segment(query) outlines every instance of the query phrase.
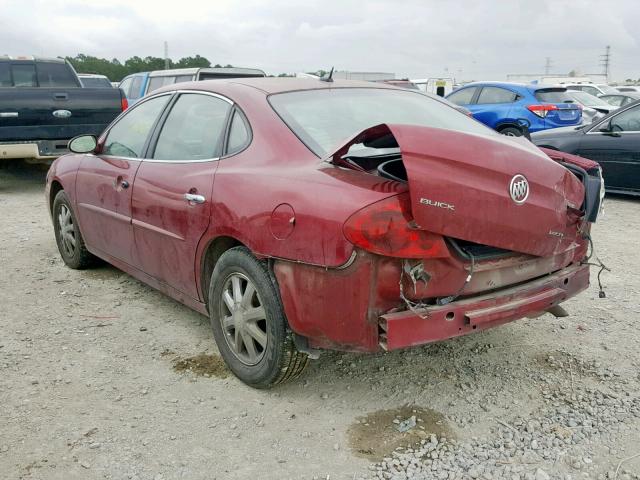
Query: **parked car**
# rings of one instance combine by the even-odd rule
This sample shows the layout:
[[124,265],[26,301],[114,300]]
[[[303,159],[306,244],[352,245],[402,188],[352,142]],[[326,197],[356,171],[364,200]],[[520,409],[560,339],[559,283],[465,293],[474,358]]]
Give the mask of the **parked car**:
[[628,85],[624,86],[619,86],[615,87],[618,92],[633,92],[640,93],[640,86],[631,86]]
[[96,74],[77,74],[83,87],[90,88],[114,88],[107,76]]
[[582,113],[583,124],[589,124],[603,117],[609,113],[619,108],[610,104],[599,97],[594,96],[586,92],[577,90],[571,90],[567,92],[569,95],[575,102],[583,107],[583,115]]
[[68,152],[67,145],[70,138],[82,133],[100,135],[106,126],[127,107],[126,99],[119,90],[108,88],[83,88],[73,67],[62,59],[51,59],[35,57],[14,57],[2,56],[0,60],[0,159],[18,158],[35,159],[49,159]]
[[119,85],[119,87],[124,93],[128,101],[129,105],[132,105],[144,96],[147,88],[149,76],[149,72],[141,72],[129,75],[123,78]]
[[566,87],[569,90],[573,90],[582,91],[590,94],[597,97],[598,96],[609,93],[617,93],[615,88],[605,84],[583,83],[562,83],[562,86]]
[[209,317],[219,351],[233,373],[250,386],[266,388],[299,375],[310,357],[325,349],[368,352],[403,348],[463,335],[549,310],[588,287],[587,236],[598,210],[600,179],[597,163],[566,154],[555,162],[528,141],[503,137],[447,105],[419,92],[368,82],[290,78],[257,78],[229,81],[219,80],[164,87],[145,97],[116,120],[100,138],[86,134],[69,142],[74,154],[56,159],[47,175],[46,193],[61,257],[70,268],[87,268],[97,256]]
[[537,145],[578,155],[597,161],[601,166],[607,192],[613,192],[640,195],[640,101],[622,107],[591,125],[577,128],[565,128],[542,132],[532,135],[532,141]]
[[446,97],[451,102],[463,106],[472,112],[474,118],[503,134],[511,136],[521,136],[527,131],[532,132],[547,129],[581,124],[582,111],[573,101],[564,87],[557,87],[540,85],[499,82],[474,82],[458,89]]
[[262,70],[249,68],[229,67],[213,68],[192,68],[161,70],[149,72],[143,72],[127,76],[122,81],[120,87],[125,93],[130,104],[134,103],[145,95],[163,86],[184,82],[215,79],[238,78],[265,77],[266,75]]
[[640,92],[621,92],[616,94],[609,94],[603,95],[599,98],[614,106],[620,107],[634,102],[640,99]]

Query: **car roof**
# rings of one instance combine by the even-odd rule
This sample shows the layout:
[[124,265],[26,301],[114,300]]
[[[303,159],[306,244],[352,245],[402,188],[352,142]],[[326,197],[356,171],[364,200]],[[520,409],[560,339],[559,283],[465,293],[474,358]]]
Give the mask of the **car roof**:
[[[224,91],[235,90],[239,87],[252,88],[261,91],[267,95],[295,91],[340,88],[356,88],[389,89],[405,91],[413,91],[383,83],[351,80],[336,80],[328,82],[316,79],[293,77],[254,77],[248,78],[216,79],[168,85],[153,91],[155,93],[183,89],[210,91],[216,93],[223,93]],[[174,87],[179,84],[179,88]]]
[[104,75],[100,74],[81,73],[80,73],[77,73],[78,77],[85,78],[109,78]]
[[475,86],[491,86],[507,88],[511,87],[511,88],[515,87],[516,88],[527,89],[531,91],[535,91],[543,89],[553,89],[564,88],[564,85],[542,84],[523,83],[515,82],[493,81],[480,81],[476,82],[473,82],[466,84],[458,89],[459,90],[463,88]]
[[66,63],[66,60],[62,58],[52,57],[45,57],[29,55],[15,56],[4,55],[0,55],[0,61],[4,61],[21,62],[19,61],[38,62],[65,63]]
[[168,76],[193,75],[197,74],[198,72],[205,73],[243,74],[259,74],[266,75],[262,70],[252,68],[236,67],[192,67],[190,68],[172,69],[151,71],[148,75],[153,77]]
[[601,97],[614,96],[620,96],[632,98],[640,99],[640,92],[634,91],[619,91],[615,93],[607,93],[601,96]]

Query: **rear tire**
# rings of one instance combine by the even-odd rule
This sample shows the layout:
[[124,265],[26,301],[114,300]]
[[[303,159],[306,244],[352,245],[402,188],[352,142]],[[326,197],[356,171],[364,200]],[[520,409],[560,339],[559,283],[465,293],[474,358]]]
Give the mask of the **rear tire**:
[[232,372],[242,381],[251,387],[265,389],[298,377],[302,373],[308,362],[308,356],[295,349],[293,334],[288,327],[277,287],[269,274],[266,263],[259,261],[244,247],[235,247],[226,251],[219,259],[212,274],[209,291],[208,302],[211,324],[215,339],[221,355]]
[[506,127],[502,129],[498,132],[500,133],[507,136],[518,137],[523,136],[523,132],[519,129],[515,127]]
[[86,248],[83,238],[79,229],[77,220],[72,208],[71,204],[64,190],[60,190],[57,194],[54,199],[52,207],[52,213],[55,237],[59,252],[65,264],[72,269],[85,269],[95,264],[96,258]]

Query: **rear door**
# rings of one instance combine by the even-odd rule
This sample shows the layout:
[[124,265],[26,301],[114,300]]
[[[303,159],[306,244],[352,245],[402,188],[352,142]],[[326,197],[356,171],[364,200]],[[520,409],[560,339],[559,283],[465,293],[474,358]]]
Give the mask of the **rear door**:
[[90,248],[131,265],[136,264],[131,217],[131,195],[134,178],[147,144],[152,129],[172,95],[166,94],[141,103],[129,110],[112,126],[104,139],[100,153],[85,155],[77,174],[76,185],[76,195],[77,209],[84,238]]
[[474,104],[468,107],[476,119],[487,125],[495,128],[502,120],[509,119],[512,110],[513,104],[519,97],[515,92],[504,88],[491,86],[484,86],[481,90]]
[[196,270],[195,259],[197,246],[209,223],[211,215],[211,198],[215,173],[223,146],[223,140],[233,102],[221,96],[200,92],[179,94],[154,135],[147,159],[142,162],[135,179],[132,201],[132,215],[133,229],[140,269],[164,283],[193,298],[199,298],[196,286]]
[[[622,190],[631,190],[640,191],[640,105],[636,105],[612,116],[608,121],[599,124],[590,129],[582,138],[577,154],[595,161],[599,162],[602,168],[606,187]],[[601,131],[602,128],[610,129],[611,133]]]

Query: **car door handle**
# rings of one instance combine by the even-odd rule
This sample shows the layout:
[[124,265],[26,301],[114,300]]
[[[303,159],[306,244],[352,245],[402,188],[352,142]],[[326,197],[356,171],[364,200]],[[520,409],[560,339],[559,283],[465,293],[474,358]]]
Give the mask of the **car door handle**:
[[18,112],[0,112],[0,118],[16,118],[20,115],[19,114]]
[[204,203],[206,199],[203,195],[194,194],[190,193],[185,193],[183,198],[191,204],[200,204]]

